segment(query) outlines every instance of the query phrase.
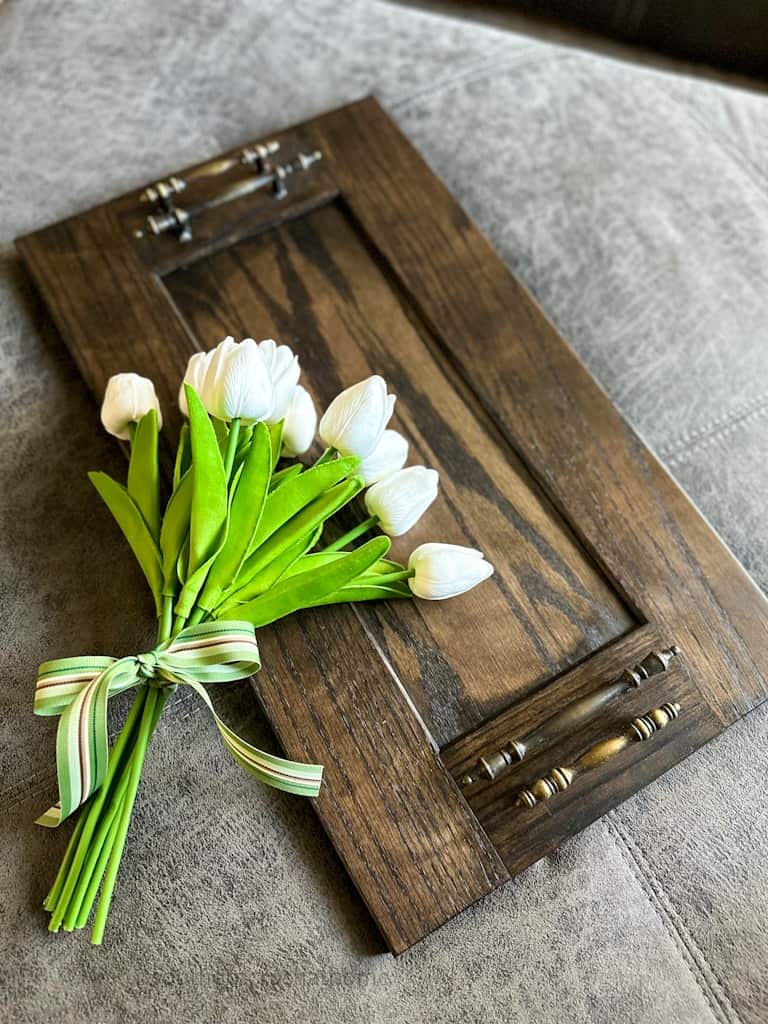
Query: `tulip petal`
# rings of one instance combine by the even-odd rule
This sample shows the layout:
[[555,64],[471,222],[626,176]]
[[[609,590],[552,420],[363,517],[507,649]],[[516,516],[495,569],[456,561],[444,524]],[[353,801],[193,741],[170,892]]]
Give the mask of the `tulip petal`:
[[374,451],[362,462],[361,472],[368,487],[402,468],[407,460],[409,446],[407,440],[398,431],[386,429]]
[[415,575],[408,580],[411,590],[418,597],[428,600],[442,600],[464,593],[491,576],[494,571],[493,565],[485,560],[483,554],[478,550],[458,545],[437,543],[426,543],[415,549],[410,558],[408,565]]
[[313,399],[307,390],[302,385],[297,385],[285,414],[283,433],[283,451],[285,455],[290,457],[304,454],[312,445],[317,427],[317,414]]
[[387,395],[386,383],[382,377],[375,375],[345,390],[334,399],[320,421],[319,432],[322,439],[328,447],[334,448],[343,454],[354,454],[362,459],[370,455],[379,443],[393,410],[395,397]]
[[412,466],[389,475],[372,486],[365,495],[365,506],[371,516],[376,516],[383,531],[390,536],[399,536],[411,529],[437,497],[439,478],[437,471],[421,466]]

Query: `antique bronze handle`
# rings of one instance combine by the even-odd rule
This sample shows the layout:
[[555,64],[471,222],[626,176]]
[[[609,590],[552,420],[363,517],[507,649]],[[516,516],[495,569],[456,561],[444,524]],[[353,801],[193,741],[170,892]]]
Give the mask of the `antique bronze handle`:
[[604,764],[613,757],[632,743],[647,740],[679,715],[680,707],[679,703],[667,703],[640,717],[633,719],[623,733],[599,742],[578,757],[571,767],[555,767],[548,774],[520,792],[515,801],[516,806],[531,808],[541,801],[549,800],[557,793],[566,790],[572,783],[576,776]]
[[499,748],[480,757],[472,767],[460,780],[462,786],[470,786],[483,779],[493,781],[513,765],[520,762],[533,750],[540,749],[562,735],[573,731],[618,697],[632,689],[640,686],[647,678],[666,671],[673,658],[679,654],[679,648],[673,645],[668,648],[649,654],[639,663],[623,671],[617,678],[587,695],[574,701],[539,725],[525,736],[509,740]]
[[259,143],[243,149],[240,153],[233,156],[217,158],[208,162],[189,172],[185,178],[173,176],[150,185],[142,192],[139,198],[142,203],[167,204],[172,196],[183,192],[191,181],[219,175],[239,166],[246,166],[260,173],[265,170],[268,159],[279,150],[281,144],[273,139],[264,143]]
[[[136,239],[143,238],[146,230],[157,236],[170,233],[183,243],[192,240],[192,220],[204,212],[245,197],[263,189],[268,189],[273,198],[279,200],[287,195],[286,181],[289,177],[306,171],[322,158],[321,151],[301,152],[293,159],[277,164],[268,158],[278,147],[270,142],[265,146],[244,150],[240,157],[216,161],[190,174],[187,179],[173,177],[148,187],[140,196],[140,201],[155,203],[155,209],[145,220],[146,228],[138,228],[132,233]],[[230,168],[241,164],[249,167],[252,172],[249,177],[231,184],[215,195],[193,206],[180,207],[174,198],[186,189],[188,182],[195,178],[221,174]]]

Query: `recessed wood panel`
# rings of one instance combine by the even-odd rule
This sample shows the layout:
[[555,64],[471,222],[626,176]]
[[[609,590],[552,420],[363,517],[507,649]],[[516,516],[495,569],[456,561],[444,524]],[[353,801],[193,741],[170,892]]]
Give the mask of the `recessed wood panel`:
[[498,436],[467,390],[453,380],[425,341],[425,329],[341,204],[333,203],[180,268],[162,280],[201,347],[207,348],[225,335],[275,337],[292,345],[300,356],[306,383],[322,409],[343,388],[375,372],[384,375],[398,398],[393,424],[410,442],[410,462],[421,462],[441,471],[440,498],[412,531],[395,541],[393,552],[404,560],[419,542],[436,539],[480,548],[497,568],[496,576],[482,587],[451,602],[395,602],[360,609],[369,627],[439,744],[448,742],[629,630],[633,617],[544,496],[509,445]]

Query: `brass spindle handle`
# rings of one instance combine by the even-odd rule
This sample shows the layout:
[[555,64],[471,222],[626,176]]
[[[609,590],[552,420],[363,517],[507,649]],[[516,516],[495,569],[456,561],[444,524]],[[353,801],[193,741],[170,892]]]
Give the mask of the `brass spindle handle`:
[[679,715],[681,706],[677,703],[665,703],[665,704],[631,721],[625,731],[620,734],[599,742],[578,757],[571,767],[556,767],[529,787],[520,791],[515,802],[517,806],[531,808],[540,802],[551,799],[554,795],[567,789],[578,775],[604,764],[632,743],[646,741]]
[[184,191],[189,183],[198,179],[221,175],[238,166],[249,166],[259,171],[263,170],[269,158],[280,149],[280,143],[274,140],[246,147],[234,156],[216,158],[189,172],[186,177],[172,176],[167,179],[158,181],[146,187],[139,198],[142,203],[163,203],[169,201],[171,197]]
[[637,687],[650,677],[666,671],[670,663],[679,653],[679,647],[673,645],[662,650],[652,652],[637,664],[624,670],[617,678],[585,696],[574,701],[522,737],[510,739],[499,748],[481,757],[460,780],[462,786],[470,786],[483,779],[493,781],[515,764],[519,763],[532,751],[540,748],[575,730],[616,698]]

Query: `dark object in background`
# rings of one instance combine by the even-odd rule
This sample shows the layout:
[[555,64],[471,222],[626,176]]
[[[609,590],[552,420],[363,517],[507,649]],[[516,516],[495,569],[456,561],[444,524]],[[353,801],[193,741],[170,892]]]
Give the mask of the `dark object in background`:
[[670,56],[706,64],[716,68],[768,80],[768,0],[751,0],[739,3],[728,3],[721,0],[507,0],[500,5],[532,15],[562,22]]

